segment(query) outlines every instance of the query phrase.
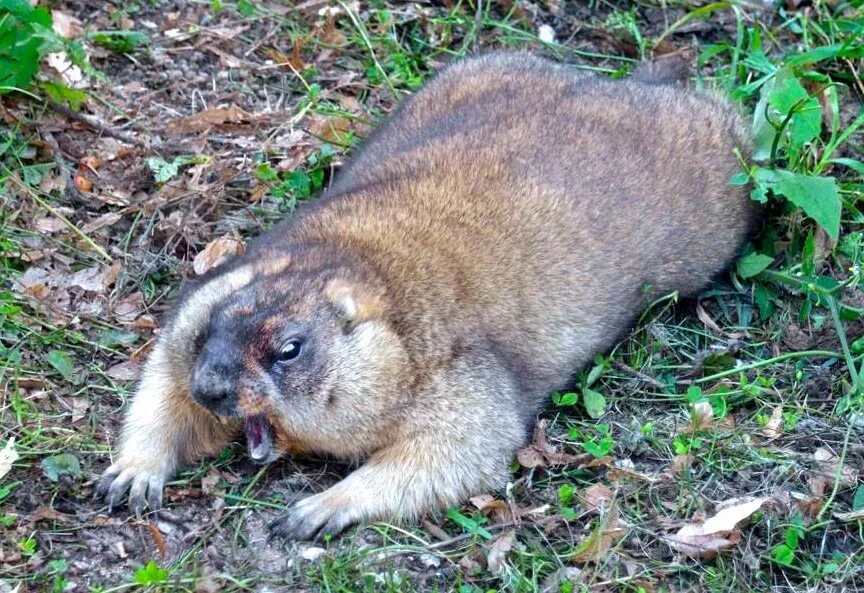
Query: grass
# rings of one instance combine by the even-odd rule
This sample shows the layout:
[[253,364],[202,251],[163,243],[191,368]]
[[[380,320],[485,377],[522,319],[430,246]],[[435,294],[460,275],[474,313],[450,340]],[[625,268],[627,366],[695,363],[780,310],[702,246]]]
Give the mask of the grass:
[[[76,202],[40,137],[40,126],[51,117],[39,100],[7,95],[0,154],[0,271],[0,445],[13,438],[19,458],[0,484],[0,583],[47,591],[203,590],[396,591],[734,591],[855,590],[864,586],[862,522],[836,517],[864,507],[862,432],[864,393],[862,178],[861,106],[864,11],[852,3],[775,10],[737,2],[593,3],[532,11],[521,3],[456,1],[447,6],[334,2],[326,15],[284,11],[282,3],[198,1],[180,10],[191,20],[207,15],[216,26],[245,28],[229,48],[256,74],[224,83],[255,107],[255,86],[270,88],[287,115],[256,134],[243,128],[219,133],[201,152],[210,162],[183,162],[160,184],[153,183],[152,153],[136,151],[115,170],[106,162],[95,183],[133,183],[137,174],[152,181],[135,185],[150,204]],[[337,478],[346,468],[331,463],[292,461],[262,471],[251,468],[238,447],[182,473],[165,492],[170,514],[160,522],[108,517],[90,498],[95,477],[105,466],[132,383],[113,370],[116,364],[145,355],[152,332],[146,319],[160,312],[196,253],[231,224],[248,237],[317,193],[373,123],[450,58],[491,47],[529,48],[575,64],[586,70],[620,78],[650,52],[689,47],[697,54],[696,85],[728,93],[756,118],[758,160],[735,183],[750,183],[767,208],[766,222],[731,273],[693,304],[670,295],[648,307],[631,335],[576,376],[572,393],[555,394],[544,416],[549,443],[583,462],[551,467],[515,467],[510,488],[494,494],[502,513],[467,504],[419,525],[365,525],[321,546],[267,543],[266,521],[282,505]],[[739,528],[740,542],[712,559],[678,557],[664,538],[715,513],[719,503],[745,495],[771,500]],[[92,267],[119,266],[116,281],[91,292],[32,281],[28,292],[12,284],[46,262],[63,279]],[[134,62],[148,75],[157,40],[90,61],[107,81],[120,80]],[[108,82],[90,89],[91,102],[159,129],[159,117],[124,101]],[[116,29],[124,18],[140,23],[164,18],[154,2],[125,2],[90,30]],[[63,149],[84,138],[84,152],[104,150],[91,130],[70,128],[56,133]],[[136,292],[149,308],[136,311],[137,326],[115,313]],[[538,24],[555,24],[557,41],[541,41]],[[92,223],[105,214],[120,214],[118,225],[99,228]],[[191,40],[209,41],[207,26],[186,28]],[[253,149],[236,149],[229,140],[251,133]],[[610,493],[598,507],[585,498],[602,486]],[[207,191],[189,184],[197,166]],[[43,219],[58,220],[64,229],[46,232]],[[189,107],[174,94],[173,111]],[[215,57],[202,68],[222,69]]]

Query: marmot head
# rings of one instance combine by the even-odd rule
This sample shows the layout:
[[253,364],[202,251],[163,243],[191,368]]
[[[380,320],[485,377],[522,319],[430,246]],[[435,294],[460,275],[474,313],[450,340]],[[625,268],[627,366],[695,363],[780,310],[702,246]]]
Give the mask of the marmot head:
[[258,462],[268,462],[287,452],[314,451],[348,457],[361,457],[382,446],[398,411],[408,357],[398,336],[385,321],[383,295],[367,280],[360,280],[341,269],[323,268],[310,272],[292,271],[290,266],[285,271],[260,277],[215,305],[196,340],[195,360],[190,379],[192,396],[199,404],[218,415],[243,419],[251,457]]

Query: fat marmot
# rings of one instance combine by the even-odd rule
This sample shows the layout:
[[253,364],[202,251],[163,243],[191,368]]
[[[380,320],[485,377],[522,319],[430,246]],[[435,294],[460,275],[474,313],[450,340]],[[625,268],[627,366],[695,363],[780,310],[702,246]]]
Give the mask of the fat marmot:
[[735,109],[718,97],[637,80],[612,81],[528,55],[494,54],[456,62],[405,102],[364,145],[323,197],[263,234],[243,255],[217,269],[186,292],[153,349],[125,421],[119,453],[97,489],[115,506],[127,491],[132,509],[159,508],[164,482],[182,464],[213,454],[245,431],[251,458],[264,463],[285,454],[316,453],[365,462],[330,489],[292,504],[272,525],[277,533],[297,539],[337,533],[356,521],[412,518],[506,483],[508,466],[550,393],[567,385],[574,372],[621,337],[650,297],[673,291],[694,295],[731,261],[749,228],[753,209],[745,188],[728,183],[748,149],[747,133]]

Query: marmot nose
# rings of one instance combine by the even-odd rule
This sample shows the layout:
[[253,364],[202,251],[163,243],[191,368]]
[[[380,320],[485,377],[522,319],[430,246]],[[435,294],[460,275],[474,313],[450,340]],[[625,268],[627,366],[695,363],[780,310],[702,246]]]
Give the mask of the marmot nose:
[[237,375],[236,365],[225,361],[216,360],[211,356],[203,353],[193,373],[191,389],[193,397],[197,402],[215,412],[226,414],[234,395]]

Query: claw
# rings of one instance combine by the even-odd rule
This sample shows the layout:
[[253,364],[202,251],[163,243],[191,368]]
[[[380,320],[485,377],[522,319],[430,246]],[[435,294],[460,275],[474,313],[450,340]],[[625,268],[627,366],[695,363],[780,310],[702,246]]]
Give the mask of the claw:
[[120,472],[108,470],[100,479],[94,492],[94,498],[99,499],[105,498],[111,485]]
[[326,535],[335,536],[342,532],[352,521],[346,516],[345,509],[337,507],[327,507],[325,500],[318,495],[292,504],[285,513],[276,518],[269,525],[272,534],[287,540],[304,540],[323,541]]
[[164,480],[156,478],[151,478],[148,491],[147,500],[148,507],[152,511],[159,511],[162,507],[162,500],[164,484]]
[[125,471],[118,475],[108,489],[107,498],[108,510],[109,514],[113,511],[114,507],[118,505],[129,488],[133,475],[127,471]]

